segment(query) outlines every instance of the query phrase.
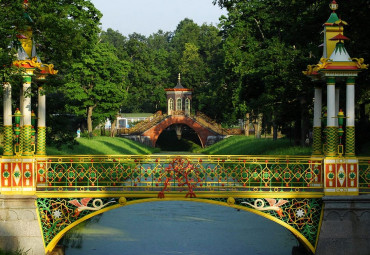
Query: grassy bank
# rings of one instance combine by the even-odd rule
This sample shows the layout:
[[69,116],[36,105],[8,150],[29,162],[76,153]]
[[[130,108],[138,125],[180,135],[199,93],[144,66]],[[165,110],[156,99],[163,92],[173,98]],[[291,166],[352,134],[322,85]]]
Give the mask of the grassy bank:
[[64,146],[60,149],[53,147],[47,146],[47,154],[50,155],[112,155],[127,154],[131,155],[142,154],[151,154],[160,150],[153,148],[145,146],[144,145],[124,138],[116,137],[110,137],[100,136],[102,137],[84,138],[79,138],[75,140],[79,143],[71,148]]
[[293,146],[289,139],[283,138],[276,140],[266,138],[260,139],[255,139],[254,137],[238,136],[232,136],[202,150],[200,152],[205,154],[216,155],[282,155],[311,155],[312,152],[311,147],[307,147]]

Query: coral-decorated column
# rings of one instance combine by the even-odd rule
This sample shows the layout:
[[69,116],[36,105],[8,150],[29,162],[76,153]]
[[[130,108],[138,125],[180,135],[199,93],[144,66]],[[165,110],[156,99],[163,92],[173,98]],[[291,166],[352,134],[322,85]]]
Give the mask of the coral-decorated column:
[[321,129],[321,122],[322,102],[322,91],[321,87],[315,87],[314,111],[313,130],[313,155],[322,155],[322,148]]
[[338,132],[337,134],[338,128],[336,124],[337,120],[336,121],[335,104],[335,77],[328,77],[327,80],[327,126],[326,130],[327,140],[327,156],[332,157],[333,157],[337,155]]
[[31,98],[30,93],[31,87],[31,83],[33,72],[34,69],[27,69],[25,74],[23,76],[24,83],[23,84],[23,108],[21,111],[23,115],[23,125],[21,131],[22,141],[22,155],[25,156],[32,156],[34,153],[32,146],[32,137],[31,132],[32,134],[31,115]]
[[43,88],[41,85],[38,89],[38,114],[39,120],[38,118],[37,138],[37,149],[36,154],[39,155],[46,155],[46,97],[44,93],[43,92]]
[[355,156],[355,77],[349,77],[347,78],[346,89],[346,111],[347,115],[346,126],[346,147],[345,151],[347,158],[348,156],[350,157]]
[[9,83],[4,83],[3,92],[3,114],[4,136],[4,148],[3,155],[6,156],[12,156],[13,154],[13,140],[12,119],[12,109],[11,88],[11,84]]

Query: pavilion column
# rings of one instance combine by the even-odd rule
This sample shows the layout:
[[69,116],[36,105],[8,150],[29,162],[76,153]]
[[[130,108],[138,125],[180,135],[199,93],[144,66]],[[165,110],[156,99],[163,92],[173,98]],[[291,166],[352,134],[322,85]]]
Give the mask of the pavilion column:
[[22,155],[25,156],[32,156],[33,154],[32,141],[32,137],[31,132],[32,134],[31,113],[31,98],[30,94],[31,86],[31,77],[33,74],[33,70],[27,70],[26,74],[23,77],[23,82],[24,80],[23,87],[23,109],[21,110],[23,115],[23,125],[21,129],[22,149]]
[[[335,112],[336,116],[338,114],[340,109],[339,105],[340,101],[340,89],[336,87],[335,90]],[[339,126],[338,123],[338,118],[334,119],[336,120],[335,123],[337,127]]]
[[43,88],[40,86],[38,89],[38,118],[37,139],[37,149],[36,154],[39,155],[46,155],[46,97],[43,93]]
[[347,117],[346,122],[346,143],[345,150],[346,156],[355,156],[355,77],[349,77],[347,78],[346,89],[346,113]]
[[335,77],[328,77],[327,80],[327,133],[326,131],[327,139],[327,156],[332,157],[337,155],[338,135],[338,128],[336,124],[337,120],[336,118],[335,107]]
[[6,156],[12,156],[13,154],[13,137],[12,116],[12,107],[11,88],[11,84],[9,83],[4,83],[3,92],[3,114],[4,136],[4,146],[3,155]]
[[315,87],[314,111],[313,130],[313,155],[322,155],[322,142],[321,127],[321,123],[322,103],[322,89],[319,87]]

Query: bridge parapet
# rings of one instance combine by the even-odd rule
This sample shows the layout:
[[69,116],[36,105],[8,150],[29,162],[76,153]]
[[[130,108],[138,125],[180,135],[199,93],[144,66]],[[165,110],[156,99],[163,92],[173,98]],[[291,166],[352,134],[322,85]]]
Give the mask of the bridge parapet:
[[[345,173],[340,169],[328,171],[324,174],[324,162],[323,158],[282,156],[246,156],[218,155],[214,156],[196,155],[177,156],[173,155],[111,155],[109,156],[75,156],[19,157],[7,157],[1,158],[0,181],[0,193],[5,194],[34,194],[38,191],[109,191],[120,192],[147,191],[160,192],[166,185],[166,189],[177,192],[185,189],[176,180],[183,175],[188,175],[189,183],[194,186],[194,191],[201,192],[215,191],[240,192],[284,192],[295,191],[324,192],[331,185],[337,189],[345,189],[353,182],[359,188],[359,194],[370,194],[370,158],[364,157],[358,159],[358,179],[352,179],[353,172],[349,167]],[[165,185],[166,179],[171,179],[172,183]],[[174,172],[180,168],[182,172]]]
[[[228,156],[189,156],[155,155],[153,156],[105,156],[85,157],[81,156],[67,157],[49,157],[40,159],[35,162],[39,169],[37,176],[37,191],[48,192],[84,192],[88,191],[101,192],[162,192],[166,191],[179,192],[185,190],[194,195],[198,192],[211,192],[215,191],[232,192],[323,192],[322,173],[322,161],[313,161],[308,157],[276,157]],[[45,166],[40,172],[41,166]]]

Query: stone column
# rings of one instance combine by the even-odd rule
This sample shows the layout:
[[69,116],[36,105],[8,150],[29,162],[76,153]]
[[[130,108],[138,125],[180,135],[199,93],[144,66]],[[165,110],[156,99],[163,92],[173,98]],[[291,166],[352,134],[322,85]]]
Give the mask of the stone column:
[[[335,114],[338,115],[340,109],[339,105],[340,101],[340,89],[336,87],[335,90]],[[336,120],[335,123],[337,127],[339,126],[338,123],[338,118],[334,119]]]
[[337,122],[335,110],[335,77],[328,77],[327,80],[327,133],[326,131],[327,137],[327,156],[332,157],[336,156],[337,154],[338,132],[337,134],[338,128],[335,122]]
[[32,138],[31,133],[32,129],[31,120],[31,96],[29,95],[31,88],[31,77],[33,74],[33,70],[27,70],[27,72],[23,77],[24,81],[23,86],[23,108],[21,111],[23,115],[23,126],[21,129],[23,143],[22,146],[22,155],[25,156],[32,156],[33,154],[32,143]]
[[13,154],[13,138],[12,117],[12,107],[11,88],[11,84],[9,83],[4,83],[3,92],[3,114],[4,136],[4,148],[3,155],[6,156],[12,156]]
[[37,140],[37,150],[36,154],[39,155],[46,155],[46,97],[43,93],[43,88],[40,86],[38,89],[38,117]]
[[346,113],[347,117],[346,122],[346,134],[345,155],[348,156],[355,156],[355,77],[349,77],[347,78],[346,89]]
[[322,89],[319,87],[315,87],[314,111],[313,130],[313,155],[322,155],[322,146],[321,123],[322,103]]

